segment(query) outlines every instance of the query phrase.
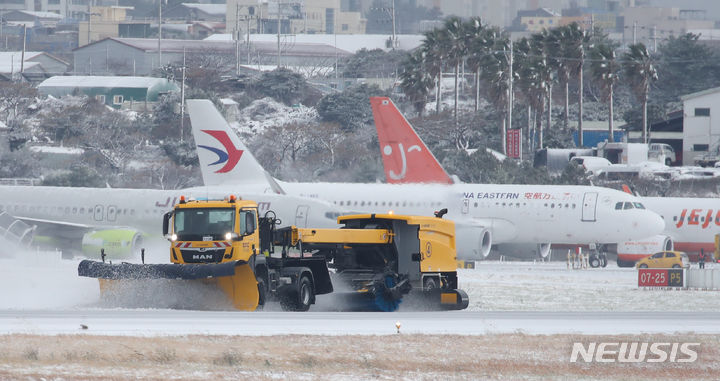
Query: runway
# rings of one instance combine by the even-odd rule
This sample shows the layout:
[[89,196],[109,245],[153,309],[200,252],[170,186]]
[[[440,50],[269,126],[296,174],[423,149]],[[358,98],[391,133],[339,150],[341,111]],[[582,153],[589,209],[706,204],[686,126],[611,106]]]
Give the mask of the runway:
[[214,335],[246,335],[253,336],[294,334],[303,335],[383,335],[396,334],[396,322],[401,322],[400,332],[406,334],[439,334],[480,335],[496,333],[557,334],[620,334],[692,332],[718,334],[720,330],[716,312],[536,312],[532,311],[494,312],[468,311],[374,313],[354,312],[257,312],[126,309],[70,309],[66,310],[0,310],[0,334],[36,334],[45,335],[78,334],[139,336]]

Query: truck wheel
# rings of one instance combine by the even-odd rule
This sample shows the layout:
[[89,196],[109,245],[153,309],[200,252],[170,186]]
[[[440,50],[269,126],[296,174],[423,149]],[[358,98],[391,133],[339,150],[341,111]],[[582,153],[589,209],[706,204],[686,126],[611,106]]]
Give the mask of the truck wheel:
[[666,158],[665,160],[665,164],[666,166],[670,166],[672,162],[670,158]]
[[307,275],[303,275],[298,282],[298,288],[297,290],[286,293],[281,300],[281,307],[287,311],[307,311],[312,303],[314,298],[312,283]]
[[256,280],[258,284],[257,286],[258,288],[259,299],[258,304],[259,306],[263,306],[265,304],[266,300],[267,290],[264,279],[261,277],[257,277]]
[[423,287],[424,291],[432,291],[438,288],[438,286],[436,278],[432,277],[426,277],[423,282]]
[[681,266],[677,264],[675,264],[671,267],[674,268],[681,268]]
[[641,268],[648,268],[648,265],[646,264],[642,264],[638,267]]

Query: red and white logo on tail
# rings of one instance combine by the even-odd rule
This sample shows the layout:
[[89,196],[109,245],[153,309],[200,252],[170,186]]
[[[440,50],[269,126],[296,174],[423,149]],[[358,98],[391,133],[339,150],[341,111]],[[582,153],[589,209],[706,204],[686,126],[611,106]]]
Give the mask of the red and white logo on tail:
[[371,97],[370,101],[376,126],[383,163],[387,182],[395,184],[408,183],[441,183],[452,184],[453,182],[434,156],[428,149],[408,122],[388,97]]
[[210,100],[186,100],[188,113],[190,117],[194,139],[196,144],[204,185],[245,184],[255,184],[259,185],[268,183],[268,177],[263,169],[215,107]]

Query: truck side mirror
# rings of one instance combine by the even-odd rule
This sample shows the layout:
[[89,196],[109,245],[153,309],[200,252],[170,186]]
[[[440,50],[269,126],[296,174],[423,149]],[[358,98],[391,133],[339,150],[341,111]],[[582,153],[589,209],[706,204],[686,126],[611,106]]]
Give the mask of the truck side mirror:
[[173,214],[172,211],[164,214],[163,219],[163,235],[166,236],[169,234],[169,226],[170,218],[171,220]]
[[245,216],[245,230],[244,235],[249,235],[255,232],[255,214],[253,213],[246,213]]

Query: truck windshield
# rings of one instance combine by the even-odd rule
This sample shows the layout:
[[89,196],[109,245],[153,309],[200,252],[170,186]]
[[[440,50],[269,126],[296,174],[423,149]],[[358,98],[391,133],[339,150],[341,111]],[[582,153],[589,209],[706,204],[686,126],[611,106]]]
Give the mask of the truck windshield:
[[233,231],[235,210],[234,208],[189,208],[176,210],[174,217],[174,231],[180,241],[220,240],[224,240],[225,234]]

